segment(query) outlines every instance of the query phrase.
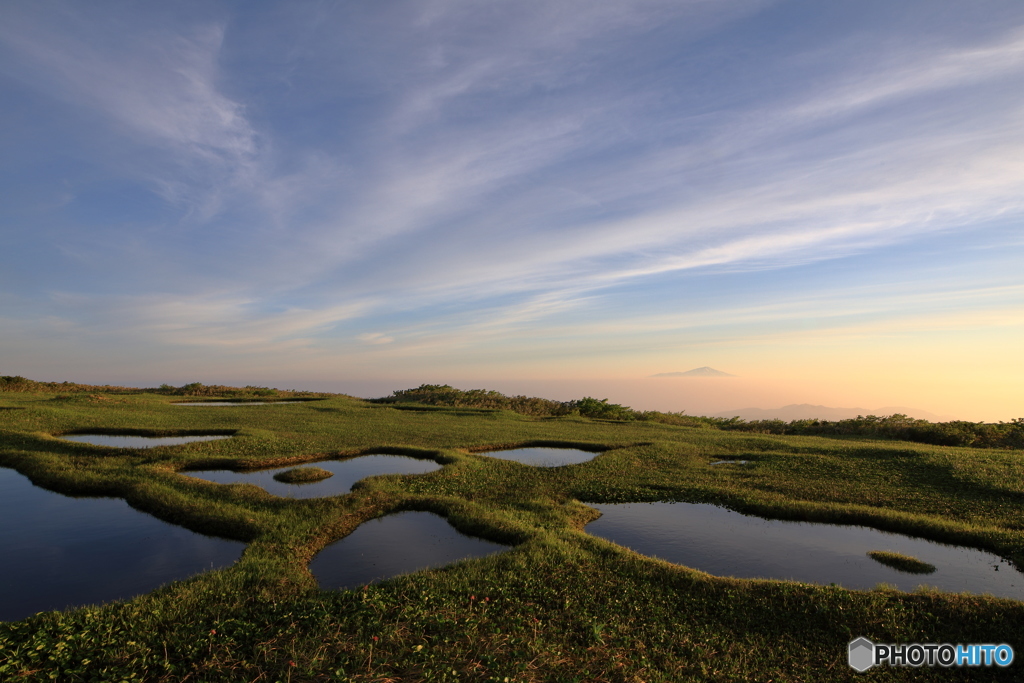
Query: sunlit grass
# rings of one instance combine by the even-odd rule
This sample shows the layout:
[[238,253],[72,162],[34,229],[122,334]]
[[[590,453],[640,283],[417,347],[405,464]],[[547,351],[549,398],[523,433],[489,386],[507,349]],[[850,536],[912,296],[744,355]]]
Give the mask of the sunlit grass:
[[299,484],[317,482],[333,476],[333,472],[317,467],[296,467],[277,473],[272,478],[283,483],[294,484]]

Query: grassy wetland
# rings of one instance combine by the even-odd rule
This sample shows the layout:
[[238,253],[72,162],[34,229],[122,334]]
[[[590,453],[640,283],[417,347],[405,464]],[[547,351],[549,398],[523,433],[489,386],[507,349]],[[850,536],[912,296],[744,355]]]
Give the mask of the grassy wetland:
[[[850,435],[793,435],[723,429],[679,416],[633,415],[590,398],[562,409],[526,398],[510,405],[486,394],[474,405],[429,405],[410,391],[389,402],[199,385],[152,390],[19,383],[19,390],[0,391],[0,465],[17,470],[37,485],[66,494],[116,497],[167,522],[248,544],[242,558],[228,569],[209,571],[127,601],[47,613],[0,625],[0,680],[25,681],[665,681],[1020,680],[1020,661],[1007,668],[875,668],[858,675],[846,663],[848,642],[861,635],[880,643],[1007,643],[1024,657],[1024,603],[984,595],[892,590],[851,591],[835,586],[718,577],[642,556],[582,531],[599,514],[586,503],[677,501],[711,503],[770,518],[860,525],[988,550],[1024,568],[1024,452],[1008,448],[954,447]],[[345,591],[321,591],[307,566],[316,553],[374,517],[407,510],[435,512],[463,532],[509,545],[510,551]],[[379,476],[362,481],[348,495],[298,500],[272,496],[253,484],[220,485],[183,475],[191,470],[317,467],[317,462],[372,453],[408,455],[446,465],[428,474]],[[113,448],[65,441],[59,435],[86,432],[135,435],[230,434],[233,438],[151,448]],[[571,447],[600,453],[588,462],[556,468],[532,467],[479,454],[502,447]],[[194,398],[311,399],[283,405],[198,407],[173,405]],[[711,466],[721,460],[746,460],[743,467]]]

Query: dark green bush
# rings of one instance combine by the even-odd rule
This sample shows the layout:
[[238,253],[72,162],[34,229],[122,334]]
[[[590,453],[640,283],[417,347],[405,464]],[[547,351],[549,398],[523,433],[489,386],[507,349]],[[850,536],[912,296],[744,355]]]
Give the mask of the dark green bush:
[[826,436],[853,436],[910,441],[935,445],[984,448],[1024,449],[1024,417],[1008,422],[990,423],[963,421],[953,421],[942,423],[934,423],[900,414],[880,417],[872,415],[836,421],[797,420],[786,423],[781,420],[742,421],[737,419],[716,425],[722,429],[761,433]]

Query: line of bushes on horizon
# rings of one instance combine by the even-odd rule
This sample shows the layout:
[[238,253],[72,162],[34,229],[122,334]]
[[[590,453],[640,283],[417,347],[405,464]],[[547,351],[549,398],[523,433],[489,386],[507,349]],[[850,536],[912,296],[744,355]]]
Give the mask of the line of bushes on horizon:
[[391,396],[370,400],[376,403],[417,403],[426,405],[507,410],[530,416],[555,417],[575,414],[593,418],[633,421],[641,414],[625,406],[608,403],[608,399],[595,399],[590,397],[564,402],[536,397],[519,396],[507,396],[497,391],[478,389],[463,391],[448,385],[424,384],[416,388],[394,391]]
[[416,403],[426,405],[453,407],[465,407],[502,410],[508,410],[526,415],[537,416],[562,416],[570,413],[566,403],[536,397],[516,396],[507,396],[496,391],[479,389],[465,391],[446,385],[424,384],[416,388],[394,391],[391,396],[369,400],[375,403],[391,404],[396,403]]
[[90,385],[71,382],[42,382],[31,380],[21,376],[0,376],[0,391],[7,392],[96,392],[119,393],[140,393],[147,390],[128,387],[109,385]]
[[75,393],[84,392],[95,393],[140,394],[145,393],[197,397],[315,397],[331,395],[321,392],[297,391],[255,386],[237,387],[222,385],[205,385],[198,382],[188,383],[179,387],[163,384],[155,388],[142,388],[111,385],[93,385],[70,382],[42,382],[28,379],[21,376],[0,376],[0,392],[58,392]]
[[534,416],[562,416],[575,414],[590,418],[632,421],[647,421],[683,426],[779,435],[848,436],[910,441],[935,445],[984,448],[1024,449],[1024,417],[1009,422],[989,423],[962,421],[935,423],[898,414],[880,417],[872,415],[834,421],[807,419],[787,422],[780,419],[745,421],[738,417],[722,418],[686,415],[682,412],[638,411],[628,407],[589,397],[565,402],[526,396],[508,396],[492,390],[460,390],[448,385],[424,384],[417,388],[395,391],[391,396],[372,400],[378,403],[394,403],[409,402],[438,406],[501,409]]

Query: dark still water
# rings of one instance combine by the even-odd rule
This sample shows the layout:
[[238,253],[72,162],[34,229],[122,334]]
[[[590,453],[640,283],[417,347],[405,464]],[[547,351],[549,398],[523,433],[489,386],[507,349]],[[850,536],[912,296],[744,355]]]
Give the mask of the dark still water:
[[217,440],[231,438],[231,435],[192,435],[153,437],[147,436],[125,435],[89,434],[77,434],[73,435],[65,435],[58,437],[65,440],[95,445],[122,448],[149,448],[153,447],[179,445],[187,443]]
[[[586,531],[644,554],[720,576],[790,580],[823,584],[835,583],[850,589],[871,589],[881,582],[890,584],[909,592],[923,584],[951,592],[987,593],[1024,601],[1024,576],[1003,559],[991,553],[861,527],[762,519],[707,504],[675,503],[638,503],[634,504],[588,504],[602,513],[602,517],[586,525]],[[865,554],[873,550],[901,552],[936,566],[937,572],[923,575],[907,574],[878,563]]]
[[68,607],[128,598],[152,591],[162,585],[213,568],[229,566],[241,556],[245,543],[208,537],[174,526],[135,510],[121,499],[68,497],[33,486],[27,478],[13,470],[0,467],[0,599],[0,620],[19,620],[41,611],[60,610]]
[[[324,461],[259,471],[237,472],[222,470],[188,471],[181,474],[223,484],[240,483],[252,483],[275,495],[303,499],[348,494],[353,484],[367,477],[386,474],[422,474],[438,470],[442,466],[433,461],[394,455],[366,455],[339,461]],[[315,482],[300,484],[289,484],[274,480],[274,475],[294,468],[307,466],[320,468],[334,473],[330,478]]]
[[299,399],[297,400],[259,401],[201,401],[179,402],[172,403],[171,405],[182,406],[245,406],[268,405],[286,404],[307,403],[313,401],[307,400]]
[[507,550],[508,546],[460,534],[444,518],[429,512],[406,511],[371,520],[361,525],[352,533],[321,551],[310,564],[310,569],[323,589],[339,589],[354,588],[402,574],[445,565],[467,558],[476,558]]
[[582,463],[594,459],[601,452],[592,452],[575,449],[540,447],[484,452],[478,454],[485,456],[507,460],[511,460],[527,465],[543,467],[554,467]]

